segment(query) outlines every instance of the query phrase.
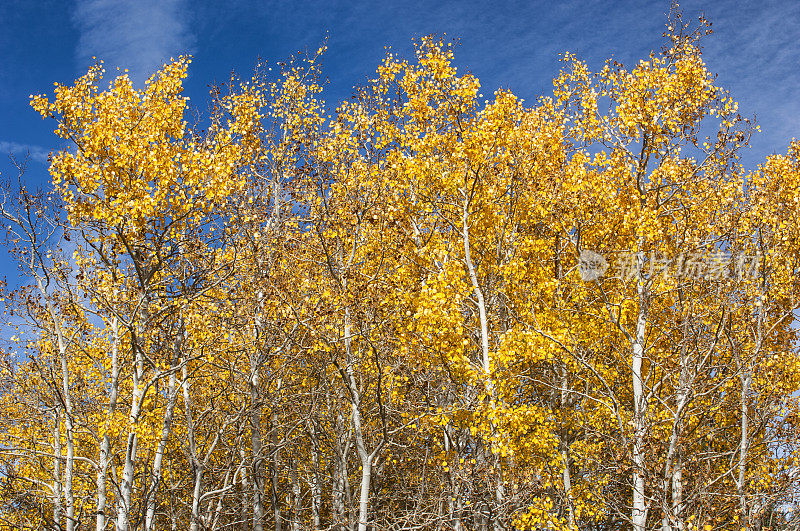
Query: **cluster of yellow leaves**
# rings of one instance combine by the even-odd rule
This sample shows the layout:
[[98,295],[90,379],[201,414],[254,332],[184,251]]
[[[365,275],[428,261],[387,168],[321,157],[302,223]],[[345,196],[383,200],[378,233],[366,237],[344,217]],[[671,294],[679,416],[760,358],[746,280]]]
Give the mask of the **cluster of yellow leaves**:
[[[401,511],[399,494],[426,485],[432,505],[452,499],[450,519],[478,522],[466,513],[482,503],[519,528],[569,529],[628,518],[632,473],[646,476],[652,518],[676,518],[688,526],[715,516],[733,519],[742,488],[765,499],[782,495],[796,448],[777,455],[769,446],[795,428],[800,368],[790,317],[797,305],[800,256],[800,142],[748,174],[738,165],[738,153],[754,130],[706,68],[695,40],[672,32],[671,47],[628,70],[610,61],[597,73],[568,53],[551,95],[531,105],[502,89],[483,101],[478,79],[458,72],[451,46],[429,36],[417,42],[414,62],[388,54],[372,81],[326,119],[321,93],[320,49],[304,62],[283,64],[276,81],[259,74],[214,96],[212,122],[203,135],[187,126],[182,86],[190,60],[184,57],[166,65],[138,91],[124,74],[101,90],[102,64],[69,86],[56,86],[54,99],[35,95],[30,103],[41,115],[58,119],[57,135],[75,144],[53,156],[52,178],[67,207],[70,228],[86,235],[73,257],[87,301],[83,307],[65,294],[58,305],[72,339],[65,362],[83,425],[98,427],[79,434],[78,455],[94,460],[96,442],[106,436],[119,454],[133,435],[142,452],[155,453],[169,419],[177,425],[164,445],[169,462],[161,478],[186,499],[192,497],[185,465],[201,440],[208,452],[204,479],[222,504],[236,480],[247,486],[246,463],[262,460],[245,437],[268,425],[307,478],[327,467],[339,476],[324,488],[357,481],[362,462],[343,453],[357,436],[387,468],[374,511]],[[54,401],[43,389],[46,370],[60,362],[46,316],[43,337],[29,345],[37,364],[24,364],[14,378],[29,403],[4,403],[4,440],[55,447],[60,418],[35,420],[35,400]],[[764,257],[756,276],[661,274],[657,260],[672,268],[686,254],[724,251]],[[578,260],[585,249],[601,253],[613,266],[603,278],[582,282]],[[634,407],[632,352],[642,335],[645,413]],[[768,420],[763,430],[750,430],[747,460],[737,454],[743,418],[757,414]],[[48,474],[41,448],[28,449],[38,459],[22,460],[18,473],[30,478]],[[81,496],[90,499],[92,469],[82,460],[76,475]],[[657,504],[682,495],[671,479],[679,468],[685,475],[685,504]],[[716,140],[700,138],[700,120],[717,122]],[[177,382],[183,401],[176,406],[164,388]],[[742,462],[744,486],[729,471],[737,460]],[[632,460],[635,437],[645,456],[643,465]],[[612,268],[635,256],[631,275]],[[274,463],[275,485],[290,487]],[[466,499],[467,492],[495,493],[479,499]]]

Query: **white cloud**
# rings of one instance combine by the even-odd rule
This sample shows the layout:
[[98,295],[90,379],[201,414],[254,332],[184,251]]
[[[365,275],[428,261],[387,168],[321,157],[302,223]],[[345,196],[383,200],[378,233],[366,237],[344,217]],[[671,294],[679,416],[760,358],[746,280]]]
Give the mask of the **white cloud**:
[[25,157],[27,153],[31,160],[44,164],[48,164],[49,151],[39,146],[31,145],[27,145],[15,142],[4,141],[0,141],[0,154],[8,155],[13,154],[17,160],[21,162]]
[[185,0],[78,0],[73,18],[80,32],[80,37],[76,52],[78,60],[83,68],[92,62],[93,55],[104,61],[109,72],[113,74],[116,67],[130,70],[130,78],[139,85],[165,61],[187,52],[193,40],[188,23],[190,10]]

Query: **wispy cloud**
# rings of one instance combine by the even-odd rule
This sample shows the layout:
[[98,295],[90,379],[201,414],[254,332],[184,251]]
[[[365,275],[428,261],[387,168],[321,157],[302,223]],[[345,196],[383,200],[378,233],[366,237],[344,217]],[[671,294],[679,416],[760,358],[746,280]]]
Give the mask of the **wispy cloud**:
[[714,24],[715,35],[707,41],[706,58],[712,71],[719,72],[719,84],[731,90],[733,96],[739,103],[742,114],[751,118],[754,114],[765,132],[753,137],[753,160],[760,161],[761,157],[774,151],[782,154],[791,138],[800,136],[800,101],[797,97],[797,88],[800,83],[800,71],[797,66],[800,55],[800,41],[796,38],[800,32],[800,3],[763,0],[758,3],[743,2],[731,9],[711,3],[707,14]]
[[48,164],[49,151],[39,146],[33,145],[27,145],[15,142],[5,141],[0,141],[0,154],[5,155],[13,155],[20,163],[25,157],[27,153],[31,160],[44,164]]
[[80,32],[80,37],[76,52],[78,59],[83,67],[89,64],[93,56],[103,60],[109,69],[117,67],[129,69],[131,78],[137,85],[154,72],[162,63],[170,58],[187,52],[194,40],[188,24],[190,10],[186,0],[78,0],[73,18]]

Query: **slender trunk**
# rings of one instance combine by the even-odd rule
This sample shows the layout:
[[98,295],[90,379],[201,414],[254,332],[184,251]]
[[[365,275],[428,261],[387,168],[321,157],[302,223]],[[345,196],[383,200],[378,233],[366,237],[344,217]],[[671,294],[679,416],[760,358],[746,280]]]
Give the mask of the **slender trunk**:
[[107,410],[107,418],[100,449],[97,476],[97,502],[96,531],[105,531],[107,517],[106,513],[107,497],[106,481],[110,459],[110,438],[107,432],[113,419],[117,404],[119,383],[119,339],[118,318],[114,316],[111,323],[112,332],[111,355],[111,379],[109,393],[109,402]]
[[116,527],[116,531],[128,531],[129,525],[129,513],[131,505],[131,498],[134,485],[134,469],[137,457],[138,443],[138,436],[135,428],[140,415],[142,391],[140,383],[144,372],[144,362],[139,345],[134,345],[136,363],[133,371],[131,404],[129,418],[129,431],[127,440],[122,482],[120,486],[121,495],[118,502]]
[[354,427],[354,434],[357,450],[362,466],[361,483],[359,501],[358,526],[358,531],[366,531],[369,523],[369,505],[370,487],[372,476],[372,467],[374,455],[367,452],[362,431],[361,417],[357,401],[352,402],[352,420]]
[[291,457],[289,462],[290,464],[290,472],[292,484],[292,491],[293,501],[291,525],[291,531],[301,531],[301,489],[297,466],[297,461],[296,457]]
[[663,510],[661,527],[662,531],[673,531],[673,523],[678,521],[682,492],[681,476],[682,472],[682,462],[678,450],[680,431],[678,424],[679,420],[677,416],[680,412],[680,408],[678,408],[667,450],[664,469],[663,488],[663,496],[662,500]]
[[62,382],[62,389],[64,405],[64,420],[66,435],[66,456],[64,476],[64,497],[66,508],[66,531],[73,531],[75,527],[73,478],[74,474],[74,434],[72,417],[73,415],[73,409],[69,384],[69,373],[68,362],[66,358],[66,348],[60,337],[59,344],[59,348],[61,356]]
[[504,505],[505,501],[505,492],[503,468],[500,454],[493,454],[496,481],[495,494],[495,500],[496,506],[494,511],[492,511],[494,517],[493,520],[493,529],[496,531],[500,531],[505,529],[503,523],[506,518]]
[[188,373],[186,365],[182,366],[182,378],[181,387],[183,396],[186,421],[188,451],[192,472],[193,470],[194,483],[191,510],[190,531],[198,531],[200,524],[200,494],[202,486],[202,482],[204,463],[201,463],[198,457],[191,401],[189,390]]
[[748,363],[746,367],[743,367],[740,375],[741,383],[740,408],[740,431],[741,429],[738,468],[738,479],[736,483],[740,507],[740,521],[745,527],[749,529],[749,516],[746,487],[746,479],[747,457],[749,449],[749,424],[747,396],[749,392],[752,379],[752,370]]
[[[57,345],[61,371],[62,403],[60,408],[63,412],[65,431],[66,452],[64,468],[63,496],[66,507],[66,523],[65,527],[66,531],[73,531],[75,526],[73,477],[74,473],[74,443],[73,416],[73,406],[71,398],[69,366],[67,356],[67,341],[64,334],[59,317],[41,278],[37,274],[36,279],[38,289],[46,303],[47,310],[54,323],[54,332]],[[59,501],[54,511],[54,516],[58,516],[56,522],[60,525],[61,514],[60,503],[60,493]],[[57,444],[59,449],[57,455],[61,455],[61,447],[59,422],[57,420]]]
[[[249,505],[249,497],[251,491],[248,480],[248,471],[246,467],[241,473],[240,482],[241,494],[240,517],[243,527],[250,517],[249,512],[250,503]],[[245,448],[240,448],[240,457],[243,463],[248,463]]]
[[463,500],[458,479],[456,478],[453,487],[453,495],[450,501],[450,509],[452,525],[454,531],[464,531],[464,527],[462,519],[463,509]]
[[145,373],[145,364],[143,351],[144,345],[140,343],[142,336],[142,327],[148,323],[148,315],[147,308],[149,300],[147,287],[143,285],[140,297],[140,327],[131,342],[135,361],[132,372],[132,388],[131,403],[128,424],[128,432],[122,482],[120,486],[120,494],[117,506],[117,512],[116,531],[128,531],[130,524],[130,518],[131,500],[134,487],[134,475],[138,449],[138,435],[136,429],[140,418],[143,393],[142,381]]
[[[738,465],[738,477],[736,481],[737,493],[739,498],[740,512],[740,523],[745,529],[750,529],[750,512],[748,506],[746,483],[747,461],[750,440],[749,433],[748,398],[752,382],[753,368],[751,359],[743,359],[740,352],[739,367],[739,372],[741,384],[740,405],[740,441]],[[759,299],[756,329],[756,344],[752,356],[753,360],[760,354],[763,343],[764,297],[760,295]]]
[[61,410],[58,406],[55,410],[54,423],[55,421],[53,434],[54,440],[53,476],[54,480],[53,489],[53,521],[56,528],[61,529],[62,505],[61,459],[62,461],[61,434],[60,426],[61,420]]
[[369,523],[369,503],[370,485],[372,474],[372,462],[368,455],[362,458],[362,473],[360,494],[359,503],[359,512],[358,531],[366,531]]
[[[200,461],[195,427],[193,418],[191,397],[190,396],[186,364],[182,368],[182,385],[187,427],[187,435],[189,452],[194,478],[194,484],[192,502],[191,522],[190,527],[191,531],[196,531],[200,529],[207,529],[211,518],[213,504],[209,503],[205,517],[202,511],[203,498],[213,493],[203,493],[204,472],[208,467],[217,445],[222,437],[228,425],[227,423],[213,432],[214,437],[210,444],[205,445],[204,457]],[[227,470],[225,476],[223,488],[212,492],[220,495],[220,502],[226,491],[231,470]]]
[[360,395],[354,375],[351,330],[351,322],[350,309],[346,306],[344,318],[344,341],[347,360],[347,374],[351,406],[351,419],[357,451],[362,467],[361,486],[359,500],[358,531],[366,531],[369,519],[369,503],[370,485],[372,474],[372,461],[374,456],[367,452],[362,429],[362,421],[360,409]]
[[[207,519],[211,524],[210,528],[214,530],[218,529],[226,495],[222,494],[219,498],[212,514],[212,504],[209,504]],[[242,466],[242,462],[233,473],[233,478],[231,479],[230,469],[227,469],[223,480],[223,489],[227,490],[232,488],[232,484],[236,484],[236,476],[240,473]]]
[[471,258],[470,247],[470,241],[468,219],[469,212],[468,207],[468,199],[465,195],[465,199],[462,218],[462,235],[464,246],[465,258],[465,262],[471,282],[478,307],[480,326],[480,332],[482,360],[482,367],[488,379],[490,371],[488,322],[485,299],[478,281],[477,273]]
[[647,319],[647,295],[643,276],[644,260],[644,253],[640,252],[637,257],[637,290],[639,298],[639,312],[637,320],[635,335],[632,346],[632,377],[634,412],[634,418],[632,488],[632,495],[633,499],[631,517],[633,531],[645,531],[647,517],[647,506],[645,494],[645,445],[647,402],[644,389],[644,383],[642,369],[644,357],[644,348]]
[[[480,329],[481,353],[481,361],[485,379],[485,389],[493,401],[497,397],[491,379],[491,374],[489,340],[488,320],[485,297],[479,282],[476,269],[471,257],[469,226],[469,211],[470,199],[469,192],[465,185],[464,194],[464,200],[462,214],[462,236],[464,248],[465,263],[472,287],[478,309]],[[501,514],[505,499],[501,456],[497,455],[492,459],[496,482],[494,494],[497,512]],[[493,528],[497,531],[502,529],[501,518],[493,518]],[[492,432],[495,428],[492,422]]]
[[308,423],[312,445],[311,447],[312,469],[311,474],[312,483],[311,487],[312,495],[312,530],[317,531],[320,527],[320,511],[322,500],[320,480],[319,461],[319,448],[316,430],[313,420]]
[[[213,506],[213,502],[209,502],[204,516],[202,509],[202,503],[204,498],[215,494],[219,495],[219,502],[217,513],[221,510],[222,501],[229,489],[230,468],[227,469],[223,480],[223,485],[221,489],[215,490],[208,492],[202,493],[205,472],[208,468],[216,447],[220,440],[224,437],[225,431],[229,424],[226,423],[214,432],[214,437],[211,443],[206,445],[204,457],[201,462],[197,456],[197,445],[193,428],[190,436],[195,440],[194,447],[194,458],[197,462],[196,466],[195,483],[193,498],[193,514],[192,521],[197,523],[204,530],[208,529],[212,522]],[[188,400],[186,408],[187,412],[191,411]],[[216,525],[216,520],[211,528],[213,529]],[[189,396],[185,393],[185,399]],[[241,468],[242,464],[237,469]]]
[[261,417],[260,394],[258,390],[259,383],[258,370],[253,370],[251,377],[251,401],[253,405],[251,413],[251,440],[252,462],[252,500],[253,512],[252,517],[253,531],[263,531],[264,512],[263,503],[264,482],[263,469],[264,465],[263,460],[263,452],[261,436]]
[[574,503],[572,497],[571,482],[570,459],[568,446],[562,442],[561,455],[563,465],[562,473],[562,477],[565,493],[565,501],[567,510],[568,524],[569,528],[573,529],[575,525]]
[[[679,387],[676,399],[676,408],[673,421],[673,427],[669,442],[665,463],[664,474],[664,494],[663,498],[664,512],[662,519],[662,531],[672,531],[674,522],[674,529],[680,531],[684,530],[683,519],[683,488],[682,469],[683,465],[681,443],[680,439],[682,432],[684,410],[688,401],[689,369],[688,360],[686,356],[686,347],[683,347],[681,355],[681,372],[679,378]],[[684,333],[684,338],[688,334]]]
[[190,531],[199,531],[201,523],[200,510],[200,497],[202,485],[203,471],[203,467],[199,462],[195,468],[195,479],[193,492]]
[[448,472],[447,475],[451,490],[451,494],[448,500],[448,515],[447,520],[455,531],[463,531],[462,513],[461,508],[462,504],[460,498],[460,487],[457,479],[452,473]]
[[[575,528],[574,502],[572,496],[571,475],[568,433],[568,429],[565,425],[562,429],[560,444],[561,448],[560,451],[562,463],[562,479],[565,495],[565,501],[567,508],[568,524],[570,529]],[[563,363],[560,369],[561,373],[560,407],[564,412],[568,405],[568,400],[569,396],[566,365]]]
[[673,513],[675,516],[676,525],[675,527],[677,531],[683,531],[684,527],[683,520],[683,488],[682,471],[683,459],[682,450],[679,448],[676,458],[672,478],[672,501]]
[[274,527],[275,531],[282,531],[282,517],[280,504],[280,500],[278,494],[280,487],[279,481],[280,477],[279,475],[281,467],[280,458],[278,430],[278,417],[277,412],[273,412],[272,417],[272,426],[271,439],[272,451],[271,490],[271,503],[275,522]]
[[[449,424],[443,428],[444,436],[444,445],[445,453],[452,462],[446,474],[451,490],[451,494],[448,501],[448,520],[451,524],[454,531],[463,531],[462,512],[462,506],[459,477],[455,473],[455,466],[460,454],[458,445],[455,440],[452,426]],[[424,489],[424,482],[422,486]]]
[[172,420],[177,397],[176,380],[176,373],[174,366],[177,362],[177,358],[173,362],[173,370],[170,374],[168,388],[168,399],[162,425],[161,435],[154,459],[148,494],[145,528],[148,531],[152,529],[158,492],[161,480],[161,471],[164,453],[171,431]]
[[[264,511],[263,503],[264,483],[263,468],[264,470],[263,445],[261,435],[261,422],[262,400],[260,389],[260,357],[257,346],[255,351],[251,352],[250,361],[250,394],[251,406],[250,417],[252,464],[252,504],[253,508],[252,519],[252,531],[263,531]],[[262,319],[260,315],[262,302],[264,297],[263,291],[259,290],[257,296],[257,314],[255,326],[256,338],[259,339],[263,328]]]
[[332,465],[333,467],[333,483],[331,491],[333,513],[333,517],[336,525],[335,529],[352,528],[351,521],[348,517],[349,497],[349,484],[347,478],[347,463],[351,440],[350,430],[345,428],[345,419],[341,413],[337,408],[336,415],[337,442],[335,450],[335,454]]

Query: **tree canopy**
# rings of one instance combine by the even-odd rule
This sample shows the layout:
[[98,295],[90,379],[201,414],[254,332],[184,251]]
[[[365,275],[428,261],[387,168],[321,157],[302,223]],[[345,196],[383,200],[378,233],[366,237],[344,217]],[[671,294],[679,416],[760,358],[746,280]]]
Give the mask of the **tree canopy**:
[[610,60],[598,72],[568,53],[549,93],[530,103],[503,89],[484,99],[478,78],[456,69],[452,45],[436,37],[420,38],[410,59],[389,52],[372,79],[329,112],[322,98],[324,49],[286,61],[274,78],[266,68],[211,90],[208,115],[192,126],[182,89],[191,58],[168,62],[138,90],[124,74],[106,82],[101,62],[76,81],[30,101],[69,146],[51,155],[52,188],[38,192],[6,187],[2,210],[8,245],[28,282],[2,293],[12,339],[0,362],[0,529],[385,530],[781,529],[797,524],[800,362],[793,314],[800,304],[800,141],[751,169],[738,159],[758,129],[708,70],[700,52],[709,24],[691,25],[673,10],[662,49],[628,68]]

